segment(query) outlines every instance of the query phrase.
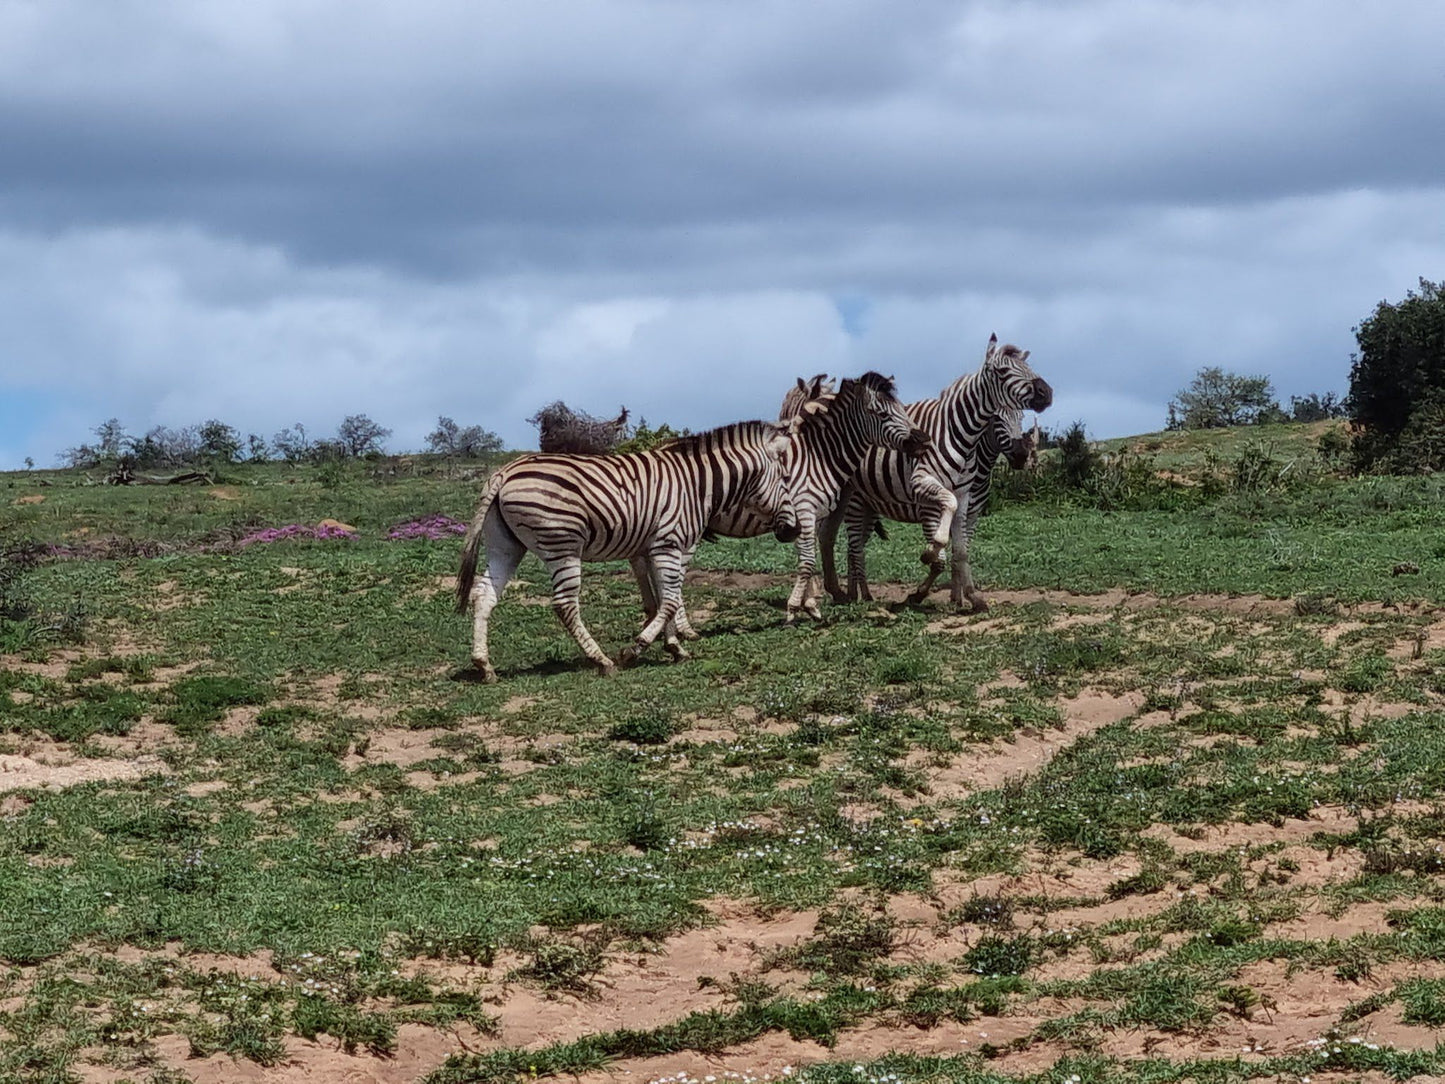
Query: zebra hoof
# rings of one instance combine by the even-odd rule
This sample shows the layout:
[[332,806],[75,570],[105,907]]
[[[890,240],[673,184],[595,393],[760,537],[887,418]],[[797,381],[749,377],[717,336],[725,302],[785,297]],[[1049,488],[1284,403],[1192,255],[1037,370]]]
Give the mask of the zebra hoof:
[[617,664],[619,668],[626,669],[632,667],[637,661],[644,649],[634,644],[628,646],[618,653]]
[[674,663],[682,662],[691,658],[690,654],[679,642],[671,642],[665,645],[665,649]]
[[822,622],[824,617],[816,601],[811,600],[804,604],[803,608],[808,617],[817,622]]
[[904,600],[906,605],[913,606],[918,606],[923,604],[928,598],[928,591],[916,591],[909,594]]
[[682,640],[691,641],[698,641],[701,637],[700,633],[691,627],[678,630],[678,635]]
[[498,682],[498,677],[494,668],[487,662],[477,659],[473,659],[472,664],[476,671],[480,673],[482,683],[491,684]]
[[967,600],[972,608],[972,612],[976,614],[987,613],[990,608],[986,600],[980,595],[970,595]]
[[598,672],[600,677],[609,678],[615,676],[618,666],[610,661],[599,664]]

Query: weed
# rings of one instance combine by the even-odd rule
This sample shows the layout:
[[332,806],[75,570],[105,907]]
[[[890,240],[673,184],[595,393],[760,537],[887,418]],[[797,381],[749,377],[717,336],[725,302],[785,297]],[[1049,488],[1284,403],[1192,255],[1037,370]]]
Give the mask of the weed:
[[854,904],[845,903],[820,913],[812,938],[798,946],[780,954],[780,960],[791,966],[838,976],[850,976],[864,973],[889,955],[895,943],[896,931],[894,921],[886,912],[871,914]]
[[1034,938],[1028,935],[1021,935],[1011,938],[993,934],[984,935],[963,957],[961,963],[969,972],[990,977],[1013,976],[1021,975],[1034,965],[1038,957],[1040,946]]
[[598,934],[568,939],[553,937],[532,938],[523,946],[528,959],[523,966],[511,972],[508,976],[534,982],[550,995],[565,993],[590,997],[597,993],[591,980],[604,968],[606,939]]

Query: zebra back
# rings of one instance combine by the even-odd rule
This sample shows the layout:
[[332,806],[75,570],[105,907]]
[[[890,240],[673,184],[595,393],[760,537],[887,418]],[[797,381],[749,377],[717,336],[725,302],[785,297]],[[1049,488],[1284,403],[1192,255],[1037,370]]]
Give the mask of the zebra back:
[[710,518],[736,504],[750,509],[779,532],[796,528],[792,493],[782,466],[800,423],[740,422],[676,440],[648,451],[616,454],[530,454],[512,461],[494,472],[467,536],[458,584],[458,604],[464,606],[475,576],[481,534],[487,516],[499,516],[502,524],[542,558],[572,554],[587,560],[628,559],[661,547],[685,550],[695,546]]

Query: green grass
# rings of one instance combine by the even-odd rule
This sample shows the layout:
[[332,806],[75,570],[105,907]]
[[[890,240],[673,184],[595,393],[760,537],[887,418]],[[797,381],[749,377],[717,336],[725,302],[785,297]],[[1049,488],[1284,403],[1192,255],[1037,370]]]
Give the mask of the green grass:
[[[1445,823],[1445,696],[1438,653],[1405,651],[1426,621],[1405,603],[1445,601],[1445,493],[1436,479],[1319,481],[1264,498],[1237,494],[1179,511],[1096,511],[1045,502],[1004,507],[981,524],[973,562],[986,588],[1155,591],[1161,598],[1080,624],[1093,601],[1038,596],[938,628],[939,607],[832,606],[823,625],[785,628],[781,609],[792,552],[767,539],[703,546],[698,567],[779,574],[756,591],[698,583],[687,594],[705,632],[692,661],[671,666],[658,651],[610,681],[595,677],[549,610],[541,568],[530,558],[493,619],[498,686],[466,680],[468,620],[453,613],[445,579],[455,571],[458,541],[386,542],[390,524],[435,510],[467,518],[478,480],[427,476],[393,484],[275,467],[234,469],[229,501],[199,488],[81,486],[56,473],[41,505],[0,503],[5,537],[110,547],[25,571],[24,591],[38,614],[84,611],[79,642],[29,623],[0,675],[0,754],[107,764],[146,755],[144,775],[25,790],[4,805],[0,860],[0,1078],[66,1080],[99,1061],[143,1081],[165,1071],[146,1058],[157,1035],[185,1035],[191,1050],[275,1063],[289,1037],[322,1037],[362,1056],[391,1053],[409,1024],[494,1030],[497,1007],[459,979],[414,977],[428,962],[586,1005],[609,996],[607,968],[708,921],[710,901],[739,898],[764,911],[817,910],[815,929],[754,976],[713,975],[719,1007],[648,1028],[592,1032],[570,1044],[454,1058],[433,1079],[498,1081],[587,1070],[626,1057],[726,1050],[771,1032],[830,1043],[852,1026],[934,1029],[1075,997],[1083,1005],[1021,1040],[1071,1044],[1042,1079],[1244,1079],[1319,1069],[1439,1072],[1436,1053],[1342,1049],[1322,1059],[1112,1061],[1095,1052],[1101,1036],[1136,1027],[1157,1037],[1208,1034],[1226,1020],[1265,1013],[1245,969],[1282,961],[1322,982],[1363,979],[1395,961],[1445,960],[1439,839]],[[630,642],[642,615],[626,570],[608,565],[586,574],[583,613],[604,646]],[[1280,935],[1282,923],[1367,901],[1393,908],[1390,928],[1337,941]],[[241,528],[326,517],[357,525],[357,540],[233,547]],[[1445,1001],[1431,978],[1339,1014],[1348,1029],[1389,1004],[1435,1028]],[[964,1081],[1000,1078],[977,1053],[961,1060],[890,1059],[864,1069]],[[920,570],[913,527],[869,550],[876,579],[912,581]],[[1137,696],[1109,725],[1081,727],[1068,699],[1087,688]],[[277,964],[262,980],[187,965],[187,954],[266,952]],[[1248,592],[1301,603],[1246,614],[1175,596]],[[1141,905],[1125,920],[1067,929],[1057,913],[1112,902]],[[1351,860],[1350,877],[1321,886],[1302,872],[1303,854]],[[1320,809],[1349,811],[1350,821],[1313,839],[1295,829]],[[896,908],[951,892],[934,925],[899,918]],[[951,953],[919,961],[908,950],[946,930],[962,939]],[[956,893],[978,877],[1027,873],[1017,886]],[[1189,847],[1241,829],[1257,844]],[[1049,977],[1059,961],[1088,961],[1081,979]],[[812,1080],[853,1077],[851,1065],[810,1070]],[[4,475],[0,492],[31,492],[29,479]]]

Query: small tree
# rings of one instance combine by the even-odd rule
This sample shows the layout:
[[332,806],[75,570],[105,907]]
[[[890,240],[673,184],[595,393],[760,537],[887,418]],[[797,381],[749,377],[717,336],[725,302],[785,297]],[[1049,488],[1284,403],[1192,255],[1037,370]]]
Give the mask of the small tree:
[[183,427],[175,430],[165,426],[155,426],[140,438],[129,441],[128,452],[137,467],[145,469],[193,464],[200,461],[202,444],[196,427]]
[[299,422],[292,427],[286,427],[276,433],[271,442],[277,454],[288,463],[295,463],[303,461],[309,457],[311,450],[311,443],[306,433],[304,425]]
[[1353,356],[1347,405],[1350,417],[1360,431],[1354,449],[1357,465],[1363,468],[1411,471],[1429,468],[1430,420],[1437,417],[1445,387],[1445,283],[1433,283],[1422,278],[1417,289],[1396,305],[1381,300],[1374,312],[1354,329],[1359,349]]
[[98,442],[97,448],[102,458],[110,460],[118,459],[124,453],[127,440],[124,427],[118,418],[110,418],[93,430]]
[[335,439],[335,443],[340,446],[346,456],[359,458],[369,453],[381,451],[385,439],[391,435],[392,430],[383,427],[363,413],[344,417]]
[[1291,396],[1290,403],[1289,420],[1299,423],[1311,423],[1344,417],[1346,412],[1344,402],[1332,391],[1322,394],[1312,393],[1306,396]]
[[247,435],[247,457],[251,462],[264,463],[269,460],[269,449],[264,438],[253,432]]
[[26,456],[24,460],[25,467],[28,471],[34,469],[34,462],[33,457]]
[[437,428],[426,437],[428,451],[436,454],[464,458],[476,458],[501,451],[503,444],[500,436],[477,425],[461,427],[450,417],[439,415]]
[[1099,466],[1099,456],[1088,440],[1083,422],[1075,421],[1058,440],[1059,455],[1056,461],[1059,481],[1065,488],[1079,490],[1088,488]]
[[1171,426],[1183,429],[1198,429],[1255,424],[1283,416],[1267,376],[1246,376],[1229,372],[1219,367],[1206,367],[1199,371],[1189,386],[1179,392],[1169,405]]
[[620,453],[629,453],[649,450],[669,441],[691,435],[691,431],[686,428],[677,431],[666,422],[654,428],[642,417],[629,438],[616,446],[614,450]]
[[197,427],[201,455],[209,460],[226,463],[234,461],[241,448],[241,440],[239,432],[234,428],[216,419],[209,419]]

